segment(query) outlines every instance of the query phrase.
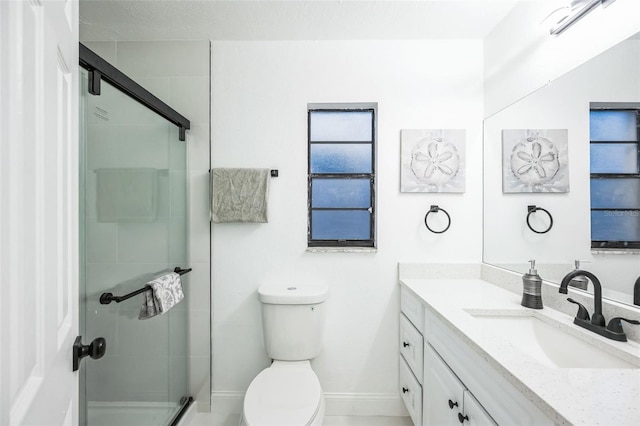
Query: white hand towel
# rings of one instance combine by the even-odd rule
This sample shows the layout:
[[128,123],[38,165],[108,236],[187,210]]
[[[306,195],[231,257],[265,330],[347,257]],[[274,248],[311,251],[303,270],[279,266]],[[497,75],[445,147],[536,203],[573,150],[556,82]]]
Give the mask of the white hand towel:
[[143,303],[140,310],[139,319],[148,319],[157,315],[163,314],[173,307],[184,298],[184,294],[182,288],[180,275],[176,273],[172,272],[161,276],[146,284],[150,290],[143,292]]
[[211,209],[213,222],[257,222],[264,223],[268,222],[267,211],[270,174],[270,169],[217,168],[211,170]]

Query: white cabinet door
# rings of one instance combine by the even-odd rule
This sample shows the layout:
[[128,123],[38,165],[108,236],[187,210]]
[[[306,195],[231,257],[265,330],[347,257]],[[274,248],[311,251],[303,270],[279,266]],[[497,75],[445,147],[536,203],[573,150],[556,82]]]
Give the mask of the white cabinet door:
[[400,363],[399,376],[401,396],[415,426],[420,424],[422,417],[422,408],[423,398],[422,389],[419,383],[414,376],[403,358],[401,356]]
[[400,316],[400,339],[399,346],[400,352],[417,379],[421,384],[423,380],[423,348],[424,350],[423,338],[420,333],[402,313]]
[[78,329],[78,86],[78,2],[71,0],[25,0],[0,2],[0,265],[2,287],[0,303],[0,425],[77,425],[78,376],[72,372],[72,348]]
[[471,393],[467,389],[464,393],[464,408],[463,413],[459,414],[459,420],[463,420],[463,424],[466,426],[498,426]]
[[423,395],[423,425],[435,425],[439,426],[452,425],[459,425],[458,413],[463,410],[464,393],[465,389],[463,385],[451,371],[436,352],[429,344],[425,344],[424,349],[424,357],[425,361],[424,370]]

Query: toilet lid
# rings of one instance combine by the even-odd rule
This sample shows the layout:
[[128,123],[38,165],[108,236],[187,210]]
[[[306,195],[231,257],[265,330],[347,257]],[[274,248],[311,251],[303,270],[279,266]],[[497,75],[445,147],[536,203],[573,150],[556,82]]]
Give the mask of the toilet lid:
[[322,391],[317,377],[310,367],[271,367],[264,370],[256,376],[250,385],[245,396],[244,409],[244,416],[247,424],[253,426],[298,426],[310,424],[317,412],[321,401]]

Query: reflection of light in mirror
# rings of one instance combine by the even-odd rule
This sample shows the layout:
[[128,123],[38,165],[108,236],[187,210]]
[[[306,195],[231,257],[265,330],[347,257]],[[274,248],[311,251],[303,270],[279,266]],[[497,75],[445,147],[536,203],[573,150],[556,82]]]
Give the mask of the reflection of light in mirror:
[[561,33],[594,9],[597,6],[602,3],[604,7],[616,0],[572,0],[569,4],[562,8],[554,10],[550,15],[555,15],[557,11],[561,18],[557,20],[555,25],[551,28],[550,33],[553,35],[557,35]]

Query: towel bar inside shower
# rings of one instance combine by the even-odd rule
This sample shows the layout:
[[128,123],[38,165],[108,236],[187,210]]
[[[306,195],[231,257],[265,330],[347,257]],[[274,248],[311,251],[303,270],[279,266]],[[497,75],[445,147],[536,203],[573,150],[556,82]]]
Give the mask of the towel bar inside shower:
[[[127,294],[123,296],[115,296],[109,292],[104,293],[101,295],[99,300],[100,304],[110,304],[113,300],[117,303],[121,302],[144,292],[150,289],[146,284],[145,286],[137,290]],[[173,272],[183,275],[193,270],[191,268],[183,269],[179,267],[176,267]]]

